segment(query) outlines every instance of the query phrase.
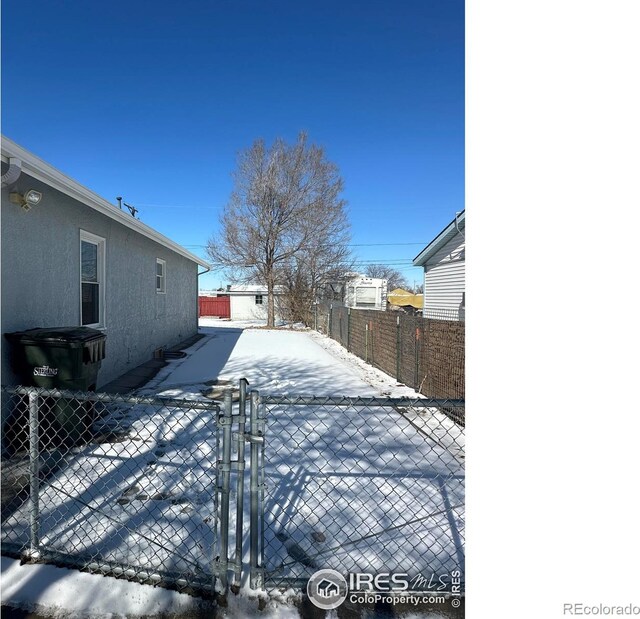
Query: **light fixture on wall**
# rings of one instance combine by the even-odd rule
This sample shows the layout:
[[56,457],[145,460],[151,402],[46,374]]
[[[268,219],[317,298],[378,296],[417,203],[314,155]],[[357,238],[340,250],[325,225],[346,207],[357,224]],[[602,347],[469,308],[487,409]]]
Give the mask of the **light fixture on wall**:
[[17,192],[11,192],[9,196],[11,202],[19,205],[26,211],[39,204],[42,198],[42,193],[36,190],[31,189],[24,194],[21,194]]

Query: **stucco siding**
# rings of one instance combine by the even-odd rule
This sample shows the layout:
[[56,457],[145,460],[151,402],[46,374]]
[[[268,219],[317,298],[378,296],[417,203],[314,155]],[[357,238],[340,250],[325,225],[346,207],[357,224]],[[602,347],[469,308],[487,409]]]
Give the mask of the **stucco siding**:
[[[71,326],[80,324],[80,230],[105,238],[105,331],[107,336],[106,357],[100,370],[98,387],[110,381],[150,358],[157,347],[173,345],[197,333],[197,264],[183,256],[23,173],[13,190],[24,191],[32,188],[43,192],[42,202],[27,213],[8,200],[8,189],[2,189],[2,333],[47,326]],[[156,258],[166,260],[166,294],[156,294]],[[8,363],[8,347],[5,340],[2,347],[2,383],[9,384],[16,381]]]

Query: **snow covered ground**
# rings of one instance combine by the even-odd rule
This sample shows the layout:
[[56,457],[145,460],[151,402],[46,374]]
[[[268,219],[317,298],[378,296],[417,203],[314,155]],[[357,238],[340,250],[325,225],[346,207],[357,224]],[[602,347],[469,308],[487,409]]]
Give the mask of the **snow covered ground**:
[[170,361],[146,387],[144,393],[159,393],[165,396],[182,397],[198,397],[206,382],[215,379],[237,382],[242,377],[248,379],[252,389],[259,389],[261,393],[366,396],[389,394],[395,397],[416,397],[415,391],[406,387],[398,387],[395,380],[348,353],[336,342],[314,331],[257,328],[261,323],[244,322],[240,323],[213,319],[201,319],[201,332],[206,336],[190,348],[187,358]]
[[[267,486],[265,501],[265,561],[269,580],[279,586],[292,579],[308,579],[316,570],[330,568],[342,573],[375,573],[388,572],[407,573],[414,577],[427,574],[447,575],[463,566],[464,510],[463,460],[427,435],[423,434],[392,406],[344,406],[268,404],[265,478]],[[414,416],[424,417],[432,424],[437,413],[428,410]],[[460,433],[452,430],[447,436],[453,438]]]
[[180,619],[239,619],[255,617],[262,619],[293,619],[301,616],[294,605],[279,603],[275,600],[268,601],[263,610],[259,610],[256,598],[230,595],[227,608],[216,607],[211,603],[196,597],[162,588],[130,582],[48,565],[34,564],[21,565],[18,560],[2,557],[1,563],[2,579],[2,603],[56,619],[126,619],[138,617],[162,617]]
[[[295,407],[277,404],[269,407],[266,456],[266,568],[276,569],[274,579],[308,575],[322,566],[351,571],[394,568],[421,573],[431,564],[449,571],[462,562],[463,514],[463,432],[438,410]],[[41,542],[59,548],[71,548],[110,560],[208,577],[212,559],[215,468],[215,421],[212,413],[185,407],[111,406],[100,423],[119,440],[80,447],[68,456],[67,465],[42,487],[43,521]],[[416,393],[346,352],[339,344],[313,331],[256,329],[256,324],[205,319],[201,321],[202,338],[188,350],[185,358],[170,361],[139,393],[205,402],[204,394],[215,381],[236,383],[243,376],[262,394],[416,397]],[[53,608],[52,591],[63,590],[58,606],[92,616],[179,613],[194,610],[194,598],[162,589],[45,566],[25,566],[3,559],[3,603]],[[8,535],[20,541],[28,534],[29,516],[26,507],[13,514]],[[251,606],[244,601],[224,612],[248,617]],[[44,578],[56,583],[39,591],[33,584]],[[283,605],[271,609],[275,613],[296,612]],[[96,595],[71,595],[73,588]]]

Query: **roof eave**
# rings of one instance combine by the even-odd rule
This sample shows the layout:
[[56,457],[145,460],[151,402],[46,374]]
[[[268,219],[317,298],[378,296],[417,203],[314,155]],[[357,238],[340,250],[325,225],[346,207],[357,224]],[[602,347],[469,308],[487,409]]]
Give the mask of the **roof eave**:
[[458,227],[461,223],[464,229],[465,211],[463,210],[460,215],[449,224],[440,232],[436,238],[431,241],[413,260],[413,266],[423,266],[431,256],[437,252],[440,248],[459,233]]
[[127,227],[160,244],[205,268],[210,268],[211,265],[152,228],[122,211],[101,197],[8,138],[2,135],[2,160],[7,162],[11,156],[22,160],[22,172],[48,185]]

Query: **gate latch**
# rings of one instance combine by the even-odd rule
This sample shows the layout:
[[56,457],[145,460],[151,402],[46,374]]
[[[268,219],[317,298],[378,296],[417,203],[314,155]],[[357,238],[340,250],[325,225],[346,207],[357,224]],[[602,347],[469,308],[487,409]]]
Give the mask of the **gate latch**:
[[245,440],[251,443],[262,444],[264,443],[264,437],[261,433],[257,435],[254,435],[248,432],[245,432],[244,435]]

